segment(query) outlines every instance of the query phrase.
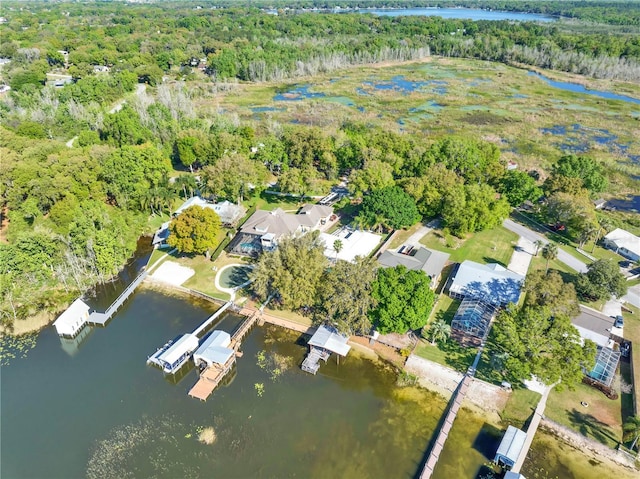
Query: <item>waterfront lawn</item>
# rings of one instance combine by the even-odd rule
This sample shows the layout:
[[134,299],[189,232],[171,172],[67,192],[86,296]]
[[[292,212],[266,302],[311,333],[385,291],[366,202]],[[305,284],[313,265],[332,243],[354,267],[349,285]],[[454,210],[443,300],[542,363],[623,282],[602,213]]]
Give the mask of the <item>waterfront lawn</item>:
[[195,271],[194,275],[181,286],[188,288],[193,289],[209,295],[215,298],[227,301],[230,299],[230,295],[215,288],[215,279],[217,272],[223,267],[230,264],[248,264],[245,259],[238,257],[232,257],[223,252],[214,262],[208,261],[204,255],[199,255],[191,257],[187,256],[176,256],[173,259],[183,266],[189,267]]
[[[477,351],[475,348],[467,348],[463,347],[450,338],[444,342],[440,342],[432,345],[430,341],[424,339],[419,342],[414,351],[415,354],[426,359],[460,371],[464,373],[472,363]],[[443,320],[448,324],[450,324],[460,304],[460,300],[455,300],[445,295],[440,295],[432,313],[430,319],[429,324],[438,320]]]
[[502,422],[505,426],[510,424],[522,429],[532,415],[540,399],[541,394],[522,387],[513,390],[501,415]]
[[[612,448],[617,447],[621,437],[622,428],[621,405],[621,399],[613,400],[608,399],[603,393],[587,385],[581,383],[572,391],[566,389],[559,391],[554,388],[549,396],[545,412],[545,416],[587,437],[602,443]],[[582,402],[588,403],[587,407],[582,406]]]
[[632,342],[633,351],[632,355],[634,375],[632,379],[635,386],[636,396],[636,403],[635,407],[637,411],[640,411],[640,311],[636,308],[625,305],[631,312],[624,312],[623,316],[625,321],[624,333],[624,337]]
[[277,310],[269,308],[264,309],[265,314],[276,317],[278,317],[303,325],[308,326],[312,326],[312,319],[299,313],[299,312],[287,310]]
[[481,263],[499,263],[506,267],[509,262],[519,235],[508,230],[502,226],[473,234],[464,239],[457,238],[440,230],[433,230],[419,241],[427,247],[451,254],[450,261],[461,262],[467,259]]

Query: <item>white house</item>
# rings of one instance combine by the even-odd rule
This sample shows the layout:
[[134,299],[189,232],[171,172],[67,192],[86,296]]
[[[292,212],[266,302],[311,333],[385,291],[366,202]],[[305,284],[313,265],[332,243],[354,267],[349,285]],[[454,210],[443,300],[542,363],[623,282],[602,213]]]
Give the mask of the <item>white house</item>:
[[633,261],[637,261],[640,260],[640,238],[637,236],[627,231],[617,228],[604,236],[604,242],[605,246],[619,254]]
[[87,323],[89,316],[90,307],[79,298],[78,298],[58,317],[54,323],[53,323],[59,336],[64,336],[75,337]]

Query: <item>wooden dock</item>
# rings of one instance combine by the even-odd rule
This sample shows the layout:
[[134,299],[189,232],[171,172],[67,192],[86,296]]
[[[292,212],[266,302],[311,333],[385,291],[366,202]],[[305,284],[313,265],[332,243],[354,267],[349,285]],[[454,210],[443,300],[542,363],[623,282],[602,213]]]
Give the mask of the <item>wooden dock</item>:
[[189,396],[199,399],[205,402],[232,368],[236,361],[236,357],[241,356],[242,353],[238,351],[241,345],[242,340],[258,320],[259,316],[259,312],[254,312],[251,316],[247,317],[232,335],[229,347],[236,352],[224,365],[215,364],[204,369],[200,374],[199,379],[189,392]]
[[450,408],[441,427],[435,443],[431,451],[424,467],[419,477],[421,479],[429,479],[432,475],[438,460],[452,427],[458,412],[472,379],[470,375],[467,374],[460,383],[450,403]]
[[223,365],[216,364],[205,369],[200,375],[199,379],[189,392],[189,396],[205,401],[207,400],[214,390],[220,383],[226,375],[232,368],[236,361],[236,356],[234,355]]

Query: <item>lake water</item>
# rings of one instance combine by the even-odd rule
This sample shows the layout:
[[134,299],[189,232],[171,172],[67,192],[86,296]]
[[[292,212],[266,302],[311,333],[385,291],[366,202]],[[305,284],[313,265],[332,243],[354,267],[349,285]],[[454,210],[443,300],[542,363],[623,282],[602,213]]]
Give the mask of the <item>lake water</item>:
[[[337,364],[334,357],[313,377],[298,368],[306,352],[305,341],[296,333],[273,326],[255,327],[242,343],[243,355],[222,386],[204,403],[188,397],[187,393],[198,377],[190,365],[173,377],[164,377],[161,371],[146,365],[146,360],[160,345],[182,333],[192,331],[217,308],[213,304],[188,298],[178,297],[143,288],[137,291],[105,328],[86,329],[76,340],[61,340],[50,325],[39,334],[35,348],[2,366],[0,417],[0,477],[13,479],[54,478],[124,479],[144,477],[167,478],[278,478],[291,477],[363,479],[414,477],[447,403],[441,397],[422,389],[396,387],[396,372],[384,363],[374,362],[352,353]],[[476,479],[495,452],[503,432],[462,408],[433,476],[437,479]],[[602,477],[603,471],[591,466],[575,473],[562,466],[572,453],[557,447],[555,440],[547,437],[546,443],[531,450],[544,452],[539,460],[526,462],[524,474],[546,467],[551,477],[590,479]],[[119,292],[124,280],[99,289],[94,304],[103,304]],[[212,327],[232,332],[244,318],[227,313]],[[204,428],[214,428],[217,438],[213,444],[201,444],[197,438]],[[147,252],[132,263],[124,276],[132,276]],[[260,368],[255,356],[261,352],[269,365]],[[260,396],[254,385],[262,383],[264,391]],[[282,373],[274,373],[276,363]]]
[[[396,374],[386,366],[351,355],[337,365],[334,358],[315,376],[302,372],[298,366],[307,350],[296,334],[275,327],[255,328],[243,343],[243,352],[229,386],[219,388],[205,404],[186,396],[197,377],[194,369],[182,373],[178,382],[165,379],[160,370],[145,365],[146,357],[175,335],[192,330],[214,310],[210,304],[165,295],[142,288],[123,308],[105,328],[96,328],[75,344],[62,344],[52,327],[45,329],[26,358],[16,359],[2,369],[1,396],[2,478],[45,478],[211,477],[211,470],[218,477],[332,477],[351,478],[410,477],[414,474],[446,404],[431,392],[412,388],[396,389]],[[483,429],[483,421],[468,414],[460,419],[459,446],[468,450],[463,461],[456,457],[443,461],[443,467],[457,471],[455,476],[472,478],[487,459],[473,443]],[[255,363],[257,351],[264,351],[268,359],[278,355],[287,370],[275,380]],[[213,426],[218,438],[212,446],[197,441],[200,429]],[[227,314],[217,327],[231,332],[242,318]],[[482,436],[486,449],[495,451],[498,439]],[[264,383],[264,394],[259,398],[254,384]]]
[[545,22],[557,21],[557,18],[540,14],[502,11],[494,11],[477,9],[455,8],[433,8],[384,9],[362,9],[357,11],[360,13],[368,13],[381,16],[439,16],[446,19],[496,20],[528,21]]

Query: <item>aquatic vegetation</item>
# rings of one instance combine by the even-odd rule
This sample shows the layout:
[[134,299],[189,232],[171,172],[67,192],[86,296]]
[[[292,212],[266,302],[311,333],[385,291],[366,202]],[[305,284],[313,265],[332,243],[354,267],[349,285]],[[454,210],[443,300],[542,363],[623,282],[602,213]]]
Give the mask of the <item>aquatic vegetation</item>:
[[213,427],[209,426],[210,427],[199,428],[198,440],[202,443],[207,445],[211,445],[216,441],[217,437],[216,433]]
[[33,333],[16,336],[6,334],[0,335],[0,366],[6,366],[10,364],[13,359],[27,357],[28,352],[36,346],[37,333]]
[[264,392],[264,383],[255,383],[254,385],[254,389],[255,389],[258,396],[258,397],[262,397]]

